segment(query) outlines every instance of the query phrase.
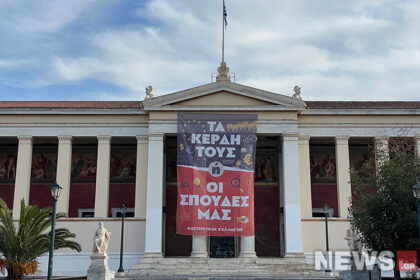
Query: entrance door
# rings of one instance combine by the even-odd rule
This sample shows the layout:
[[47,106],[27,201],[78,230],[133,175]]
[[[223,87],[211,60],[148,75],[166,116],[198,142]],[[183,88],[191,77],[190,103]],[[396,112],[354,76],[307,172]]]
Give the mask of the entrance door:
[[217,237],[213,236],[209,238],[209,256],[212,258],[234,258],[239,256],[240,241],[240,237]]

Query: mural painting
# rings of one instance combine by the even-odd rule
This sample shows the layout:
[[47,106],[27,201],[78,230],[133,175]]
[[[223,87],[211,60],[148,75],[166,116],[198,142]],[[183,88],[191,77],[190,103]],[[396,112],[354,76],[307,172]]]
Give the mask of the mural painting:
[[126,150],[119,150],[113,151],[111,155],[110,172],[110,177],[111,181],[134,182],[136,173],[136,157],[135,148],[131,153],[128,149]]
[[276,158],[271,156],[267,153],[261,152],[263,151],[258,151],[258,154],[256,155],[255,168],[255,181],[275,181],[277,178],[277,173],[278,171]]
[[0,154],[0,181],[5,181],[5,182],[14,180],[16,175],[16,168],[17,156],[16,152],[14,153],[8,153]]
[[97,157],[95,152],[75,152],[72,157],[72,167],[71,174],[72,180],[79,181],[87,181],[96,179],[97,165]]
[[311,178],[312,182],[331,182],[331,183],[336,181],[336,166],[335,151],[333,146],[319,147],[315,146],[311,147],[310,160],[310,166]]
[[34,152],[32,162],[31,176],[32,180],[38,181],[51,180],[56,180],[57,160],[57,151],[47,151],[45,152]]

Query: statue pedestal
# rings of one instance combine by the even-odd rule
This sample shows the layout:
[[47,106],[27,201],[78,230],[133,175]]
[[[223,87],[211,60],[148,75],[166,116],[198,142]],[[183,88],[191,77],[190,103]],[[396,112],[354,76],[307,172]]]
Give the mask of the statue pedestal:
[[377,264],[375,264],[372,270],[355,270],[343,271],[339,273],[339,276],[340,280],[380,280],[381,278],[381,272]]
[[87,271],[87,280],[110,280],[114,278],[115,272],[109,269],[108,264],[108,256],[104,255],[99,255],[93,254],[95,255],[91,255],[91,264]]

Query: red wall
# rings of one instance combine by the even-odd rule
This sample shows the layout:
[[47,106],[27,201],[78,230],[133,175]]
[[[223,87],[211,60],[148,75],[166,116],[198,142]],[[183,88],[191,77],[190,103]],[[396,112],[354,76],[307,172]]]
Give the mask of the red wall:
[[0,185],[0,197],[4,200],[6,204],[9,209],[13,209],[14,191],[14,185],[8,185],[4,184],[6,185]]
[[69,212],[68,217],[78,217],[78,208],[95,208],[95,183],[73,183],[70,187],[70,193]]
[[311,186],[312,198],[312,208],[322,208],[327,204],[329,207],[334,209],[334,217],[338,217],[338,206],[337,189],[337,185],[335,184],[312,184]]
[[53,200],[51,195],[51,191],[50,187],[51,183],[41,183],[37,184],[31,184],[30,187],[29,204],[32,205],[37,205],[40,209],[48,207],[52,207]]
[[135,204],[135,183],[112,183],[110,184],[109,195],[109,205],[108,216],[111,217],[112,215],[111,209],[114,208],[120,208],[123,204],[128,208],[134,208]]

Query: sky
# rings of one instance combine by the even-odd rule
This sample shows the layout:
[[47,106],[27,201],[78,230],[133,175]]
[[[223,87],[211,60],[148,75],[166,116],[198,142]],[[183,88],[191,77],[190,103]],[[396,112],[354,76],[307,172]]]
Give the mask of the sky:
[[[0,100],[144,100],[146,86],[152,85],[154,95],[161,95],[209,83],[221,60],[222,18],[222,0],[81,0],[47,1],[1,0],[0,5]],[[420,100],[420,1],[332,0],[226,0],[228,26],[225,32],[225,59],[237,83],[291,96],[295,85],[301,86],[303,100]]]

